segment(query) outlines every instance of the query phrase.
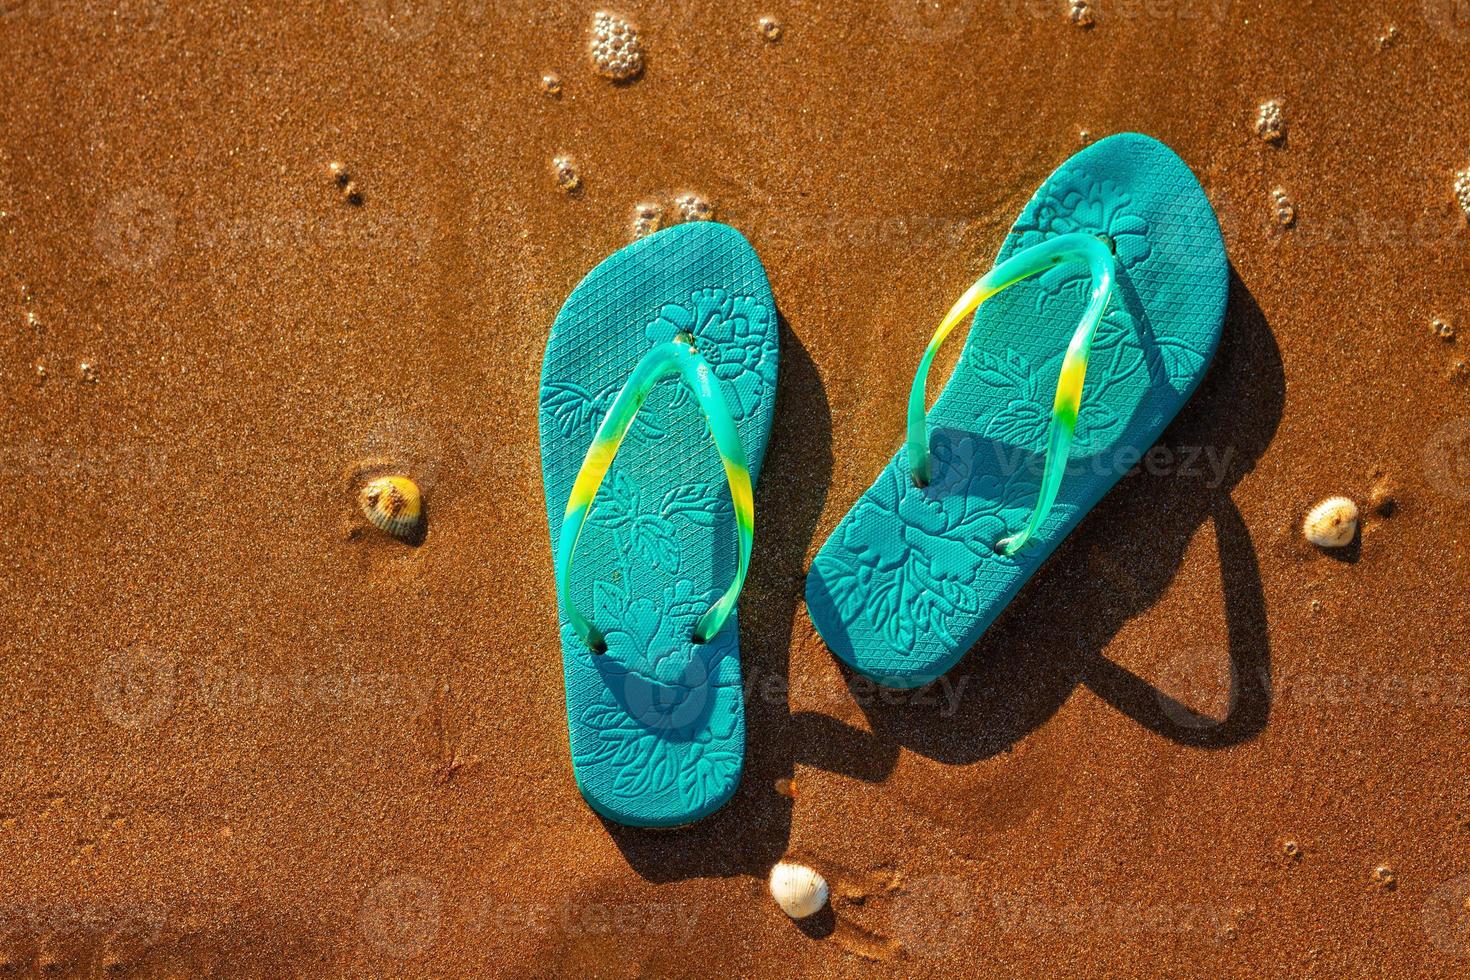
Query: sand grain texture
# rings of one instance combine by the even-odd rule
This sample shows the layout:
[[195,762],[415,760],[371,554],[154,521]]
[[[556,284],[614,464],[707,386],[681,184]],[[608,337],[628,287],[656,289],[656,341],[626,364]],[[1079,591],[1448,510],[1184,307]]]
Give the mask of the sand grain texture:
[[[594,7],[445,0],[317,4],[0,1],[0,311],[0,443],[10,504],[0,530],[6,585],[0,605],[0,964],[64,974],[393,976],[1068,975],[1463,975],[1470,961],[1470,785],[1462,761],[1470,698],[1470,425],[1467,421],[1470,233],[1453,178],[1470,165],[1470,33],[1451,4],[1093,3],[1094,27],[1074,27],[1063,4],[629,2],[646,62],[639,78],[616,84],[595,74],[585,48]],[[798,604],[805,563],[901,441],[907,384],[934,323],[988,263],[1027,196],[1082,140],[1133,129],[1163,138],[1194,167],[1221,216],[1235,273],[1223,345],[1212,373],[1163,441],[1173,462],[1124,481],[937,690],[898,698],[847,683]],[[536,452],[536,391],[543,341],[562,299],[594,264],[628,240],[638,204],[654,200],[673,221],[684,193],[701,195],[761,253],[784,321],[780,407],[758,499],[757,552],[740,619],[750,697],[747,777],[730,807],[691,830],[652,835],[607,827],[578,800],[567,759],[552,581]],[[398,463],[425,489],[430,529],[418,549],[355,530],[346,472],[379,457]],[[799,927],[764,894],[768,867],[788,852],[822,871],[834,888],[833,914]],[[1335,493],[1365,507],[1360,544],[1334,557],[1300,540],[1305,508]],[[1259,105],[1282,102],[1286,136],[1270,144],[1255,133]],[[1183,464],[1194,446],[1220,453],[1220,474]],[[581,186],[560,189],[550,161],[575,159]],[[1274,225],[1278,187],[1294,202],[1294,225]],[[345,166],[361,203],[345,200],[329,162]],[[783,25],[774,44],[757,29],[766,14]]]

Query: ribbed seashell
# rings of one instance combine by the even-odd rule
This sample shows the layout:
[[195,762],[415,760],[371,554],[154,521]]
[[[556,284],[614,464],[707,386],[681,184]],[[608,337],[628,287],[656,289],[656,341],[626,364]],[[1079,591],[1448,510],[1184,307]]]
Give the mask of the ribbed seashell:
[[1309,542],[1322,548],[1338,548],[1347,546],[1354,540],[1358,526],[1359,512],[1357,505],[1350,499],[1343,497],[1331,497],[1320,502],[1308,512],[1303,522],[1303,534]]
[[358,494],[358,504],[363,514],[371,524],[386,533],[402,540],[415,541],[420,535],[424,511],[421,492],[413,480],[404,476],[393,475],[377,477],[365,483]]
[[781,861],[773,867],[770,875],[769,886],[772,896],[783,911],[793,919],[802,919],[817,913],[826,905],[829,897],[829,886],[821,875],[809,867],[793,862]]

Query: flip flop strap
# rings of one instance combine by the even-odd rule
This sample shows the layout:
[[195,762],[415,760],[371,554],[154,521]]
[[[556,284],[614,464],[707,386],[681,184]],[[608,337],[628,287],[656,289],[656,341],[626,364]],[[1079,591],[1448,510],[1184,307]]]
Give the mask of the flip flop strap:
[[559,598],[576,633],[598,654],[606,650],[604,634],[580,614],[571,598],[572,557],[588,512],[626,434],[655,383],[674,373],[694,392],[722,462],[729,485],[735,513],[739,548],[738,564],[734,580],[722,597],[704,613],[695,628],[693,643],[704,643],[717,634],[735,607],[746,577],[753,541],[754,513],[752,487],[748,467],[732,414],[708,363],[695,349],[693,336],[681,332],[675,339],[652,348],[635,367],[601,423],[574,482],[560,530],[557,560],[557,585]]
[[990,297],[1031,276],[1070,261],[1087,262],[1092,278],[1090,299],[1068,347],[1060,371],[1050,425],[1041,486],[1037,502],[1024,529],[995,543],[996,550],[1010,557],[1020,550],[1040,527],[1052,509],[1063,478],[1078,415],[1089,353],[1097,330],[1112,296],[1116,263],[1108,240],[1085,232],[1062,235],[1023,250],[988,272],[958,300],[935,331],[918,368],[909,395],[907,427],[907,454],[912,477],[918,486],[927,486],[931,478],[931,459],[926,412],[926,387],[929,370],[937,350],[954,327]]

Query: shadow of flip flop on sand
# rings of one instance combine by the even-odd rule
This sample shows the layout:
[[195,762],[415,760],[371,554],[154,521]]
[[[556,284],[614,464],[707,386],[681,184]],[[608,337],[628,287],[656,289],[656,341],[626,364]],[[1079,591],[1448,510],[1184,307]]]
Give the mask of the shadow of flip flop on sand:
[[[1270,656],[1263,589],[1254,545],[1229,494],[1267,449],[1279,425],[1286,396],[1280,351],[1257,303],[1232,269],[1226,326],[1216,360],[1200,389],[1159,441],[1160,456],[1177,461],[1209,451],[1212,470],[1195,479],[1182,471],[1133,473],[1101,502],[953,671],[928,687],[874,697],[866,680],[844,670],[854,697],[867,715],[873,735],[855,731],[846,739],[831,730],[849,727],[816,712],[796,716],[797,728],[807,733],[797,760],[820,765],[842,743],[844,758],[868,761],[845,769],[865,781],[884,781],[895,766],[899,746],[951,765],[976,762],[1006,751],[1053,716],[1080,684],[1152,731],[1185,745],[1217,749],[1252,739],[1266,726],[1270,705]],[[1207,520],[1213,523],[1224,592],[1226,637],[1208,637],[1187,622],[1163,643],[1217,650],[1230,687],[1227,712],[1220,719],[1201,712],[1105,657],[1102,652],[1127,622],[1155,606],[1173,580],[1191,541]],[[943,683],[948,694],[937,698],[934,689]]]
[[[853,696],[869,719],[871,734],[819,712],[790,713],[788,698],[757,689],[748,700],[749,752],[740,790],[726,808],[690,827],[652,833],[604,823],[633,870],[652,882],[740,872],[760,878],[788,849],[791,803],[772,789],[775,780],[790,776],[796,762],[877,784],[889,778],[903,746],[942,763],[969,764],[1007,751],[1050,719],[1081,684],[1141,725],[1180,744],[1215,749],[1249,740],[1265,729],[1270,707],[1270,660],[1264,597],[1254,545],[1229,493],[1268,448],[1281,419],[1286,391],[1279,349],[1259,306],[1232,269],[1229,310],[1221,346],[1209,375],[1158,445],[1178,460],[1203,447],[1215,450],[1213,471],[1200,481],[1181,473],[1135,473],[1108,495],[952,672],[924,689],[876,693],[870,682],[843,669]],[[786,677],[804,554],[823,506],[832,465],[830,409],[816,367],[784,319],[780,320],[783,366],[770,466],[758,493],[762,525],[751,578],[752,602],[742,618],[742,655],[749,678]],[[1127,621],[1155,606],[1177,573],[1189,543],[1207,520],[1214,523],[1228,624],[1224,639],[1188,635],[1192,648],[1219,647],[1230,685],[1228,710],[1218,719],[1107,659],[1101,652]]]

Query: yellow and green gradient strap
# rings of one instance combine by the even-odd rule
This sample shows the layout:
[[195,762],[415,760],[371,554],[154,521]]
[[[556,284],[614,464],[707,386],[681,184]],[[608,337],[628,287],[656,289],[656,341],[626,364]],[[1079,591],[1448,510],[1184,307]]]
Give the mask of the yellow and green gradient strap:
[[736,519],[739,551],[737,572],[728,590],[699,618],[692,641],[701,644],[716,636],[734,609],[746,577],[753,543],[754,509],[750,474],[734,420],[707,361],[697,353],[692,335],[681,332],[675,339],[652,348],[635,367],[601,423],[576,478],[566,508],[558,542],[557,585],[559,598],[576,633],[598,654],[607,649],[603,633],[579,613],[572,600],[570,586],[573,555],[582,527],[602,482],[610,468],[618,448],[651,390],[660,380],[675,373],[693,391],[706,420],[728,480]]
[[1090,299],[1064,357],[1054,402],[1039,498],[1024,529],[995,543],[996,550],[1010,557],[1019,551],[1041,526],[1054,504],[1063,478],[1080,408],[1087,363],[1096,330],[1105,313],[1112,294],[1115,272],[1115,260],[1108,240],[1088,233],[1073,233],[1056,237],[1021,251],[986,274],[957,301],[935,331],[916,373],[909,396],[907,430],[907,455],[914,483],[926,487],[932,477],[926,405],[926,388],[929,369],[940,345],[958,323],[975,311],[986,299],[1029,277],[1066,262],[1087,262],[1092,276]]

